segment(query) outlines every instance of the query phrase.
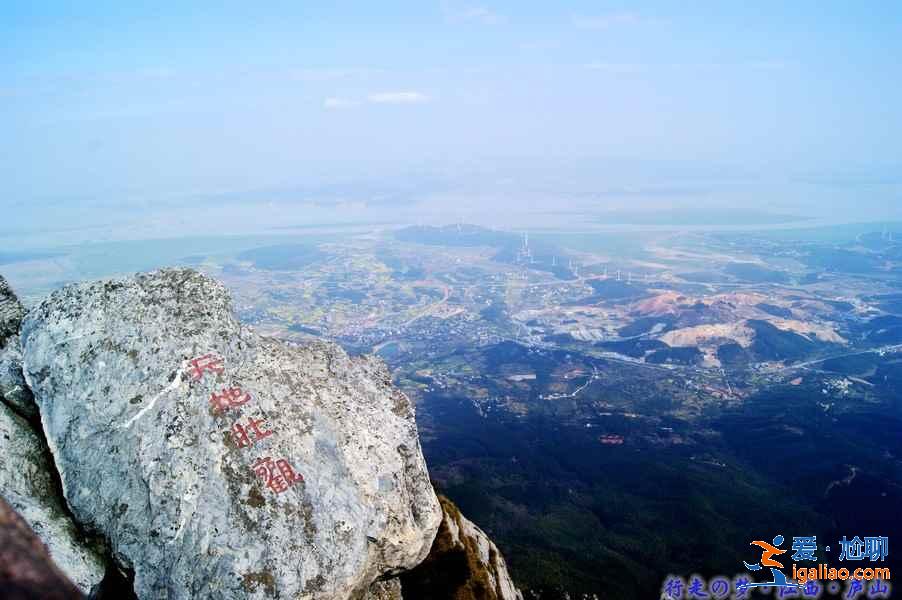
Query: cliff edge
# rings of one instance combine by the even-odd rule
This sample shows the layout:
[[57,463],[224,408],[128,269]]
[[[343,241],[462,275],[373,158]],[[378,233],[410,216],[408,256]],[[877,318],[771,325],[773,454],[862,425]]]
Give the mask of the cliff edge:
[[[100,581],[110,566],[128,577],[138,598],[272,598],[397,600],[408,595],[400,578],[446,545],[433,543],[453,529],[456,542],[474,550],[479,578],[489,571],[487,600],[519,598],[493,543],[446,502],[440,503],[430,483],[409,398],[392,386],[387,368],[375,357],[351,357],[335,344],[320,342],[298,345],[263,337],[235,320],[229,294],[221,284],[190,269],[168,269],[135,276],[66,286],[25,312],[5,282],[0,279],[0,349],[3,450],[19,458],[0,467],[0,491],[45,543],[51,556],[83,593],[104,596]],[[28,464],[29,476],[21,477],[21,464]]]

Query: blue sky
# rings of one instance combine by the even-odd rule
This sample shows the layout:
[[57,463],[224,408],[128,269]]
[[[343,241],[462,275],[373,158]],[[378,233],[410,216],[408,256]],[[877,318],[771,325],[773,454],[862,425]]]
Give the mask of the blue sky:
[[41,207],[75,201],[154,203],[158,198],[289,187],[327,179],[337,173],[388,180],[422,169],[455,169],[474,164],[491,174],[493,164],[583,161],[622,159],[709,165],[709,172],[752,172],[873,184],[881,203],[898,204],[902,122],[902,4],[895,2],[558,2],[447,2],[90,2],[6,2],[0,9],[0,168],[4,202]]

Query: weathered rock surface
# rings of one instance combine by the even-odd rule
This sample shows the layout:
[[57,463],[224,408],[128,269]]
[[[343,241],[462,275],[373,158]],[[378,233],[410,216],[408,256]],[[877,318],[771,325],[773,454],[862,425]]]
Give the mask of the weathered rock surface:
[[443,519],[433,545],[427,558],[418,567],[401,576],[404,600],[523,600],[523,596],[511,579],[505,562],[499,550],[483,531],[463,516],[457,507],[447,498],[440,496],[443,513]]
[[53,477],[53,467],[44,443],[32,429],[30,424],[0,402],[0,456],[4,457],[0,471],[0,494],[21,516],[45,544],[55,562],[77,585],[82,592],[87,594],[93,591],[103,578],[106,564],[100,554],[82,539],[77,529],[64,508],[62,496]]
[[399,579],[395,578],[384,581],[378,581],[373,583],[363,600],[403,600],[401,584]]
[[19,338],[16,334],[6,340],[6,346],[0,350],[0,399],[20,414],[30,419],[36,419],[38,415],[38,410],[33,398],[32,394],[25,381],[22,368],[22,357]]
[[339,347],[321,342],[299,348],[261,337],[235,322],[226,290],[219,284],[190,270],[167,270],[125,279],[70,286],[56,292],[28,313],[21,330],[26,379],[40,409],[42,422],[72,512],[82,525],[107,537],[117,561],[134,572],[135,591],[140,598],[283,598],[336,599],[364,597],[376,578],[414,567],[428,554],[442,515],[427,475],[409,400],[391,386],[386,367],[373,358],[349,358]]
[[0,597],[9,600],[77,600],[82,598],[81,592],[54,565],[45,547],[21,517],[17,515],[9,505],[0,498]]
[[0,275],[0,399],[13,407],[18,413],[34,419],[37,415],[37,408],[33,401],[32,395],[25,383],[22,371],[22,359],[18,332],[25,310],[4,278]]
[[21,321],[25,314],[25,310],[15,294],[4,277],[0,274],[0,348],[4,347],[6,339],[17,334]]

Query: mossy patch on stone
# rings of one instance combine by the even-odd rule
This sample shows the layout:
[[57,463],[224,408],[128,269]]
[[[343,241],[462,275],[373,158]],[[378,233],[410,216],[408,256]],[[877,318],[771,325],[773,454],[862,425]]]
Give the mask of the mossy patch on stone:
[[266,594],[270,596],[275,596],[275,580],[272,574],[267,570],[245,573],[243,576],[243,586],[246,591],[251,592],[255,592],[258,588],[262,586]]

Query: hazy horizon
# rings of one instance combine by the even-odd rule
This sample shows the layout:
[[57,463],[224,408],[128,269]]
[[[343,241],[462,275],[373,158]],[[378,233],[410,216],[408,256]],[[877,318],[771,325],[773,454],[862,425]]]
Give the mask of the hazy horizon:
[[563,205],[590,214],[624,210],[727,210],[734,207],[832,222],[902,220],[902,120],[895,108],[902,99],[902,6],[809,2],[687,7],[677,3],[573,3],[538,8],[509,3],[342,3],[325,6],[210,4],[137,6],[103,2],[77,8],[60,3],[4,7],[0,24],[3,43],[0,76],[4,234],[89,227],[136,236],[246,232],[248,217],[296,223],[461,221],[522,226]]
[[261,7],[203,4],[142,6],[101,3],[75,8],[62,4],[5,6],[0,23],[5,48],[0,61],[3,197],[9,216],[3,230],[120,225],[124,216],[210,203],[283,204],[304,224],[344,216],[378,222],[386,205],[414,223],[424,212],[452,222],[493,204],[530,211],[579,200],[591,209],[754,206],[768,212],[847,221],[900,219],[902,120],[894,109],[902,99],[899,61],[902,8],[889,4],[860,6],[817,2],[688,7],[675,3],[635,3],[629,10],[612,3],[576,3],[538,8],[509,3],[439,3],[301,7],[282,2]]

